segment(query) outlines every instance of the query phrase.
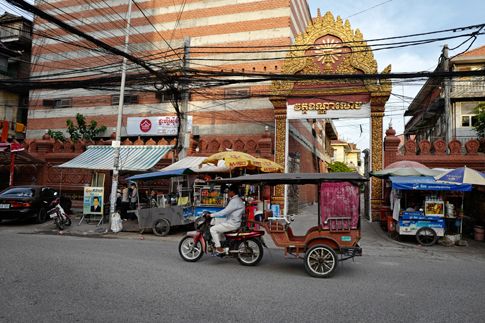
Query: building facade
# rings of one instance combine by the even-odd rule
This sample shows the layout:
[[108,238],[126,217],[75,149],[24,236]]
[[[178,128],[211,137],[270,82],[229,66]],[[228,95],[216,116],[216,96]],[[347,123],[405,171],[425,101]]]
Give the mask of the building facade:
[[332,140],[331,145],[333,149],[333,161],[341,162],[358,172],[358,173],[363,174],[363,169],[361,161],[361,151],[357,148],[356,144],[351,143],[341,140]]
[[[0,79],[5,80],[17,80],[28,79],[30,72],[31,49],[32,35],[32,23],[28,19],[8,13],[4,13],[0,18]],[[0,119],[2,130],[2,140],[11,139],[25,139],[25,125],[27,121],[28,96],[29,94],[28,89],[20,87],[14,88],[6,88],[0,89]]]
[[[262,72],[279,71],[282,53],[254,53],[248,54],[252,59],[248,61],[240,60],[242,55],[213,47],[242,46],[242,51],[249,46],[289,46],[296,35],[302,32],[311,19],[307,3],[303,0],[284,1],[278,0],[257,1],[253,0],[239,1],[177,1],[168,2],[164,1],[138,1],[139,7],[132,7],[131,35],[128,48],[131,54],[141,57],[149,57],[150,64],[160,64],[169,67],[180,66],[183,53],[181,49],[188,40],[190,57],[187,68],[247,72]],[[207,144],[224,134],[237,135],[243,141],[252,140],[251,135],[263,135],[265,126],[274,127],[272,106],[268,99],[259,97],[253,94],[264,92],[268,85],[263,83],[255,86],[240,84],[219,89],[193,91],[188,107],[188,114],[193,116],[194,133]],[[74,116],[78,112],[107,126],[109,130],[104,136],[109,136],[115,126],[119,92],[116,88],[112,91],[75,89],[69,90],[39,90],[31,92],[28,138],[40,138],[47,129],[64,130],[66,118]],[[72,44],[72,36],[58,27],[39,18],[33,22],[36,34],[33,49],[33,60],[39,63],[32,68],[32,77],[55,78],[57,74],[74,79],[100,73],[120,73],[121,58],[86,50]],[[39,4],[39,8],[55,16],[65,18],[66,22],[111,45],[122,46],[128,1],[114,0],[99,2],[87,2],[83,5],[70,1],[45,1]],[[123,137],[136,136],[125,131],[129,117],[174,115],[175,111],[170,102],[170,95],[129,88],[125,94],[124,118],[122,132]],[[47,39],[37,34],[47,32],[58,35],[59,39]],[[134,67],[128,65],[128,72]]]
[[[478,138],[476,132],[473,128],[476,114],[475,108],[481,103],[485,102],[485,77],[463,77],[455,78],[450,82],[443,78],[437,78],[428,80],[408,108],[405,115],[412,117],[405,127],[405,134],[407,138],[412,135],[416,135],[416,140],[428,140],[432,142],[439,139],[447,141],[454,139],[458,140],[464,145],[467,141]],[[443,54],[435,71],[469,71],[485,69],[485,45],[449,59]],[[446,53],[446,49],[442,52]]]

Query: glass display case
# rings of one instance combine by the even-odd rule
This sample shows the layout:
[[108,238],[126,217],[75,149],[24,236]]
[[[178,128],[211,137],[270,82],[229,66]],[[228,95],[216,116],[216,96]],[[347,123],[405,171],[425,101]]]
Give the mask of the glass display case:
[[444,217],[445,213],[445,210],[444,201],[438,200],[429,200],[425,201],[425,215],[428,216],[433,216]]
[[225,199],[223,194],[221,194],[221,190],[220,186],[199,185],[195,184],[194,187],[194,206],[210,206],[223,207]]

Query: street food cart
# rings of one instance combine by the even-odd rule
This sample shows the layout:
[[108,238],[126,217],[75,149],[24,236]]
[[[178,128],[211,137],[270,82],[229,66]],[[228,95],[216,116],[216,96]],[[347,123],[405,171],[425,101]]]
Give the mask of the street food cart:
[[271,186],[290,184],[297,185],[313,184],[317,186],[318,196],[318,225],[308,229],[305,235],[300,236],[294,235],[291,226],[291,221],[285,216],[273,213],[274,208],[265,209],[263,218],[258,217],[252,221],[247,220],[249,226],[262,226],[271,237],[276,246],[283,248],[286,255],[290,255],[303,260],[306,271],[309,275],[321,278],[330,277],[337,267],[338,262],[360,256],[362,251],[358,244],[361,236],[360,230],[361,198],[361,184],[368,180],[356,173],[284,173],[278,174],[269,174],[247,175],[234,178],[228,178],[215,181],[216,184],[237,184]]
[[170,231],[171,227],[190,224],[205,210],[215,212],[222,209],[224,204],[224,196],[220,186],[209,185],[206,181],[194,178],[198,175],[206,173],[224,173],[229,170],[224,167],[217,167],[207,165],[203,167],[198,166],[205,157],[188,157],[167,167],[160,171],[136,175],[128,178],[127,180],[139,182],[160,179],[172,179],[176,182],[182,182],[186,185],[177,185],[176,191],[159,196],[155,201],[151,201],[145,205],[138,203],[136,210],[128,211],[134,213],[138,220],[139,229],[142,233],[148,230],[152,230],[154,234],[161,236],[167,235]]
[[[463,197],[463,192],[471,191],[472,187],[470,184],[458,184],[436,181],[433,177],[427,176],[390,176],[390,180],[392,184],[391,202],[396,233],[399,235],[416,236],[417,241],[422,245],[427,246],[433,245],[438,239],[438,237],[443,237],[450,227],[447,223],[454,223],[459,220],[461,226],[461,220],[455,212],[458,203],[456,197],[453,201],[452,197],[457,191]],[[416,193],[409,197],[410,192]]]

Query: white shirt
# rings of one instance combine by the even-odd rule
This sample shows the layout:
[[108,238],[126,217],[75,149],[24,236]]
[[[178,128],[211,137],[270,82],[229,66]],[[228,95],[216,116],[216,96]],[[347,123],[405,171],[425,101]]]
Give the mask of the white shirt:
[[222,223],[227,223],[233,226],[240,226],[242,216],[245,211],[245,205],[241,198],[237,194],[230,199],[230,200],[226,207],[222,210],[211,214],[211,217],[226,216],[226,221]]
[[129,202],[128,190],[129,189],[125,187],[124,189],[123,187],[122,194],[122,202]]

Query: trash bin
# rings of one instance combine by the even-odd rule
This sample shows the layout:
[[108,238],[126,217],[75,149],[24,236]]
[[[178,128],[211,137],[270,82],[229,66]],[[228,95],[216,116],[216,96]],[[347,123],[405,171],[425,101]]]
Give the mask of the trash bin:
[[474,240],[479,241],[483,241],[484,239],[485,230],[483,226],[479,226],[477,225],[475,226],[474,227]]

